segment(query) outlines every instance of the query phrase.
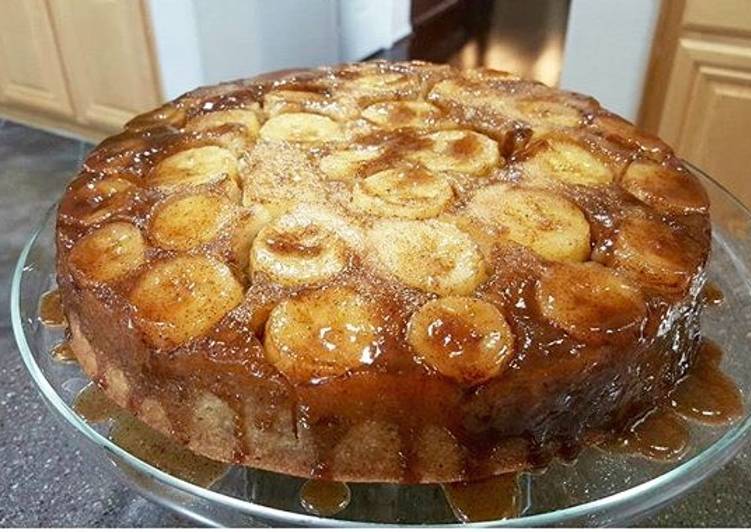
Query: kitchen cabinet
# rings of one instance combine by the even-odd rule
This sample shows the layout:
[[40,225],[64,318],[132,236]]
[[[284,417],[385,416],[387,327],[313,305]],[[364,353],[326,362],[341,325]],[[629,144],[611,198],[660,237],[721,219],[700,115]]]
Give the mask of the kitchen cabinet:
[[95,141],[117,130],[134,115],[154,107],[162,100],[155,57],[152,52],[150,29],[145,2],[141,0],[124,1],[118,0],[1,0],[0,5],[0,115],[42,127],[66,130]]
[[751,167],[751,51],[751,3],[747,0],[679,0],[665,0],[657,30],[641,115],[642,125],[657,134],[674,147],[680,156],[695,164],[720,181],[745,203],[751,207],[751,181],[748,174]]

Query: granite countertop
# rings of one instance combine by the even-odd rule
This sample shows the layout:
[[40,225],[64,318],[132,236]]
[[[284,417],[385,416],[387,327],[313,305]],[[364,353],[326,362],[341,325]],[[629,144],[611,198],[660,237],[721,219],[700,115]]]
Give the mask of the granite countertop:
[[[11,273],[23,244],[43,213],[61,194],[90,145],[0,119],[0,225],[4,232],[0,252],[0,417],[0,460],[2,464],[0,479],[0,526],[117,527],[169,527],[194,525],[186,520],[144,499],[87,461],[73,442],[60,432],[37,392],[21,361],[12,333],[9,314],[9,289]],[[715,475],[683,498],[636,524],[643,526],[698,527],[730,527],[751,525],[751,498],[747,494],[747,486],[751,485],[751,445],[747,445],[738,456]]]

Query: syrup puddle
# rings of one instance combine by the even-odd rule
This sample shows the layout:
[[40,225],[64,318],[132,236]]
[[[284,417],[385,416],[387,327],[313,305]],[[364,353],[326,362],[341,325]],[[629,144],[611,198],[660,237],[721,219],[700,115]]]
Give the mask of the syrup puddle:
[[521,500],[518,473],[509,473],[480,481],[472,482],[461,482],[442,485],[447,501],[457,519],[463,523],[487,521],[504,519],[519,516],[521,508]]
[[47,327],[64,327],[68,324],[63,310],[60,290],[54,289],[43,294],[39,302],[39,311],[38,313],[40,321]]
[[309,513],[320,516],[332,516],[344,510],[348,505],[351,499],[351,492],[349,487],[346,483],[312,479],[305,482],[301,488],[299,496],[301,506]]
[[689,372],[669,395],[670,403],[675,412],[686,418],[702,423],[712,425],[720,425],[732,423],[740,418],[743,414],[744,409],[742,396],[736,384],[718,367],[723,353],[720,348],[712,342],[704,340],[702,344],[695,364]]
[[67,340],[55,345],[50,351],[50,354],[55,361],[63,363],[76,363],[77,359]]
[[229,469],[228,465],[197,455],[172,439],[147,426],[109,399],[95,384],[91,383],[80,391],[74,402],[73,409],[89,423],[100,423],[112,420],[112,426],[108,437],[121,448],[140,459],[171,475],[200,486],[208,487],[221,477]]
[[725,297],[722,291],[716,283],[709,281],[705,286],[702,292],[702,299],[705,304],[711,306],[719,306],[725,301]]
[[618,435],[612,440],[600,445],[601,449],[609,452],[631,454],[637,454],[652,460],[665,461],[675,461],[684,455],[688,448],[690,437],[689,431],[685,421],[670,410],[657,409],[635,423],[622,434]]

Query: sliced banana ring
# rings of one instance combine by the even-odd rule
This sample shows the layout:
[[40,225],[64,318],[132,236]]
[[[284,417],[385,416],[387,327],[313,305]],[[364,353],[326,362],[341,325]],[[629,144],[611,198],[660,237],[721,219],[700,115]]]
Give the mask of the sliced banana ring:
[[688,252],[689,243],[682,239],[666,224],[637,215],[628,215],[618,229],[613,246],[614,264],[623,268],[635,275],[641,282],[652,287],[669,291],[673,289],[682,290],[686,285],[695,266]]
[[465,233],[452,224],[434,220],[416,221],[382,220],[375,223],[368,235],[369,244],[377,259],[377,265],[407,285],[411,287],[443,295],[455,294],[464,295],[471,293],[487,276],[485,262],[477,244]]
[[334,98],[314,92],[293,90],[276,90],[265,94],[263,101],[263,108],[267,115],[271,117],[286,113],[313,113],[327,116],[338,121],[348,120],[356,116],[357,109],[354,103],[345,98]]
[[260,124],[257,116],[254,111],[246,109],[232,109],[228,110],[215,111],[195,117],[188,122],[186,126],[186,130],[191,131],[201,131],[222,126],[226,124],[239,124],[245,127],[247,140],[252,141],[257,137],[260,129]]
[[250,255],[251,274],[264,273],[273,281],[285,286],[293,286],[320,283],[338,274],[347,267],[352,256],[352,248],[358,245],[359,237],[356,230],[350,227],[346,221],[324,211],[303,206],[283,215],[260,231],[252,244]]
[[580,111],[574,107],[558,101],[542,99],[533,99],[524,98],[514,101],[514,106],[520,111],[520,115],[524,121],[528,122],[538,129],[572,128],[580,125],[582,120],[582,115]]
[[226,198],[205,194],[194,194],[181,197],[172,197],[157,205],[152,215],[149,230],[151,239],[161,248],[171,250],[187,250],[211,241],[218,235],[222,227],[229,221],[234,211],[234,207]]
[[573,261],[580,262],[588,259],[590,252],[590,226],[580,209],[573,203],[564,197],[554,193],[542,190],[518,188],[505,184],[498,184],[479,190],[468,204],[468,211],[475,216],[502,229],[506,238],[530,249],[545,259],[556,261]]
[[421,361],[441,373],[467,386],[479,384],[498,375],[505,369],[507,361],[514,351],[514,336],[504,316],[494,305],[478,299],[466,297],[446,297],[428,302],[412,316],[408,326],[407,339]]
[[427,135],[423,138],[431,143],[429,147],[412,152],[409,157],[435,172],[443,172],[448,171],[478,175],[483,174],[502,164],[502,160],[497,143],[484,135],[468,130],[448,130]]
[[140,276],[129,297],[136,310],[142,327],[153,344],[160,348],[176,346],[205,333],[233,308],[240,304],[243,298],[243,288],[226,265],[210,256],[192,256],[182,255],[153,264],[145,273]]
[[115,222],[103,226],[93,231],[82,238],[73,246],[69,258],[71,266],[77,279],[84,284],[91,284],[116,280],[137,269],[145,260],[146,245],[139,229],[130,223],[120,222]]
[[287,113],[271,117],[260,129],[260,137],[267,140],[279,141],[314,143],[340,141],[343,137],[342,127],[330,118],[321,115],[309,113]]
[[587,262],[582,264],[562,263],[551,265],[543,274],[536,288],[536,299],[542,314],[545,318],[579,340],[592,343],[597,343],[615,339],[615,335],[628,331],[638,334],[647,314],[647,309],[639,289],[606,267],[594,262]]
[[523,161],[521,167],[524,174],[533,179],[560,181],[568,184],[593,186],[606,185],[612,182],[614,178],[614,171],[601,160],[584,147],[575,142],[567,141],[560,139],[543,140],[536,148],[532,156]]
[[640,200],[661,212],[666,212],[676,214],[684,214],[696,212],[706,212],[709,202],[706,192],[694,175],[684,169],[679,169],[650,161],[634,161],[628,167],[621,181],[621,186]]
[[133,197],[133,193],[138,189],[131,181],[116,177],[111,177],[95,182],[90,182],[74,193],[73,211],[84,212],[79,218],[86,226],[102,222],[126,208]]
[[442,113],[440,109],[429,103],[421,101],[388,101],[373,104],[369,106],[362,112],[362,116],[371,122],[386,129],[395,129],[408,127],[417,128],[434,127],[442,119]]
[[310,292],[284,302],[273,309],[266,324],[264,341],[266,357],[281,373],[293,382],[315,382],[342,375],[355,368],[373,363],[379,353],[379,335],[380,325],[377,309],[355,291],[344,287],[332,287],[321,290]]
[[174,154],[161,161],[153,170],[149,176],[149,182],[151,186],[167,191],[171,191],[179,188],[200,185],[218,183],[226,180],[234,184],[237,180],[238,172],[238,167],[236,158],[229,150],[215,146],[204,146],[196,148],[191,148]]
[[407,167],[399,169],[390,169],[379,172],[354,185],[352,196],[352,204],[356,209],[378,216],[389,216],[414,219],[430,218],[438,215],[453,199],[453,189],[446,178],[418,167]]
[[383,149],[378,146],[363,146],[345,150],[336,151],[325,156],[320,161],[319,166],[321,170],[329,179],[343,181],[353,181],[362,169],[367,163],[376,159],[383,153]]
[[366,70],[355,73],[355,75],[343,83],[344,93],[351,93],[363,98],[370,99],[394,98],[403,97],[414,96],[419,86],[415,80],[404,74],[393,72],[369,72]]

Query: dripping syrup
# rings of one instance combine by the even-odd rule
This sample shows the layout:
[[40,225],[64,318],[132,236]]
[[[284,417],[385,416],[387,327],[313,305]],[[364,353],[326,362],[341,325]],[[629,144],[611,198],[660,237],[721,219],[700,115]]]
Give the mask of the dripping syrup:
[[451,483],[442,485],[447,501],[457,519],[463,523],[499,520],[519,516],[521,509],[521,500],[518,473],[510,473],[493,477],[480,481]]
[[605,450],[616,453],[633,454],[640,455],[651,460],[664,461],[674,461],[680,459],[685,453],[689,447],[690,435],[685,421],[669,409],[656,409],[610,440],[599,446]]
[[46,327],[66,327],[67,321],[63,309],[61,295],[58,289],[54,289],[43,294],[40,299],[39,306],[39,319]]
[[718,306],[725,302],[725,297],[722,291],[716,283],[709,281],[705,286],[702,292],[702,299],[706,305],[713,306]]
[[75,354],[67,341],[64,341],[52,347],[50,354],[55,361],[63,363],[76,363],[77,361]]
[[744,409],[742,396],[736,384],[719,367],[722,355],[722,351],[715,343],[705,340],[700,347],[695,364],[684,378],[680,381],[669,396],[670,403],[675,412],[686,418],[705,424],[714,425],[722,425],[732,423],[741,417]]
[[320,516],[332,516],[344,510],[348,505],[351,499],[351,491],[349,487],[346,483],[331,481],[313,479],[305,482],[301,488],[299,497],[301,506],[309,513]]
[[95,384],[91,383],[78,393],[72,408],[88,422],[97,423],[112,421],[109,438],[120,447],[138,458],[171,475],[201,486],[208,487],[227,471],[227,465],[196,454],[172,439],[147,426],[108,398]]

